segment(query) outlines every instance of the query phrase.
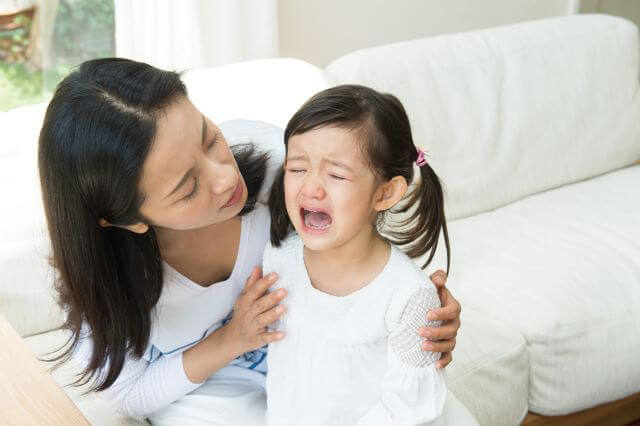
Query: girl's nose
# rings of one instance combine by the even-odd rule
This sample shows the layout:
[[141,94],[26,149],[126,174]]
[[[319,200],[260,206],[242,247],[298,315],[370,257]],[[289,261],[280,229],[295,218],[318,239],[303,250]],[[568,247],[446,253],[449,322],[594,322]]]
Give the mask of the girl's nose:
[[303,195],[307,198],[314,199],[320,199],[324,198],[325,194],[324,188],[319,180],[312,177],[312,178],[306,180],[303,186],[302,191]]

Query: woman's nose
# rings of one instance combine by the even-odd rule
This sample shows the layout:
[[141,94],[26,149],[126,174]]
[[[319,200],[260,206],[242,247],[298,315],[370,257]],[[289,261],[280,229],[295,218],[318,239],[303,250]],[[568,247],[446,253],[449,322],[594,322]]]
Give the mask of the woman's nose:
[[238,174],[233,166],[218,163],[209,168],[209,173],[206,173],[211,193],[217,196],[229,193],[234,190],[239,178]]

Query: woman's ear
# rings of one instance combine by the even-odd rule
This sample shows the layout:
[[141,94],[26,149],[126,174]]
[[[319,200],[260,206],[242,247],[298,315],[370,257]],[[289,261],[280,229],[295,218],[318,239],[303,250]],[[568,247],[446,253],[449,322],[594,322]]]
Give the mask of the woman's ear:
[[379,194],[373,208],[377,211],[385,211],[392,207],[402,199],[407,192],[408,186],[405,178],[400,176],[395,176],[390,180],[380,185],[378,189]]
[[135,233],[140,234],[146,233],[150,227],[146,224],[141,222],[131,225],[116,225],[111,223],[107,221],[103,218],[99,218],[99,225],[102,227],[109,227],[113,226],[128,230]]

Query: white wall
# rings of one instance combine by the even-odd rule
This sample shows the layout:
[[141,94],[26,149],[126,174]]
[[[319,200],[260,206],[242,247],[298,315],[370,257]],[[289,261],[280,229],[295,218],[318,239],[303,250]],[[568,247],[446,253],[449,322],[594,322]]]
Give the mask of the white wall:
[[[323,67],[334,59],[346,53],[359,49],[398,41],[423,37],[436,34],[465,31],[560,15],[565,15],[577,12],[580,6],[579,0],[399,0],[395,1],[373,0],[279,0],[278,7],[280,55],[299,58]],[[640,1],[631,1],[640,5]]]

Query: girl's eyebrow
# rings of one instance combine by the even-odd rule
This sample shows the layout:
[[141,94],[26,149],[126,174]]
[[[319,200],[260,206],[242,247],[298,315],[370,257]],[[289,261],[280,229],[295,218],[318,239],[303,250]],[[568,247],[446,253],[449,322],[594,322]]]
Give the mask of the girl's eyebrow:
[[323,159],[323,162],[325,162],[344,169],[348,171],[353,173],[354,172],[353,169],[346,164],[335,160],[329,159]]
[[[342,162],[335,160],[326,158],[322,160],[322,163],[328,163],[343,169],[349,172],[354,173],[353,169],[346,164]],[[297,155],[291,156],[286,158],[286,161],[307,160],[307,156],[305,155],[299,154],[301,155]]]

